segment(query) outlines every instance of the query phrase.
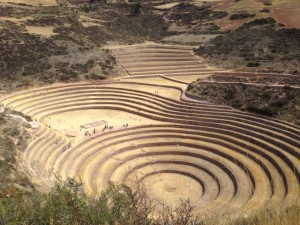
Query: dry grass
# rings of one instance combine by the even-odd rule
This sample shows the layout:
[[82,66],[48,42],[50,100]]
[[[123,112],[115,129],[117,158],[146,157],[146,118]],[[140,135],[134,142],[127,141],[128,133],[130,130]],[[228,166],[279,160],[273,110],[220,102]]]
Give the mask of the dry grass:
[[280,207],[276,206],[257,212],[252,215],[238,218],[239,219],[224,219],[225,223],[219,223],[217,224],[236,225],[299,225],[300,223],[300,204],[298,203],[293,206],[284,209]]

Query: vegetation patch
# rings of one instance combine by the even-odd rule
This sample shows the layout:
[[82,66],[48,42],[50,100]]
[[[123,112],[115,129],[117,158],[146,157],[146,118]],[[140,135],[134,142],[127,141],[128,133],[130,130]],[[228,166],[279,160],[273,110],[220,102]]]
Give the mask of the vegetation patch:
[[263,78],[256,78],[255,83],[250,83],[244,78],[226,77],[226,82],[218,77],[210,77],[216,82],[208,82],[200,79],[190,84],[188,87],[187,93],[192,97],[218,104],[225,104],[241,110],[260,114],[265,116],[269,116],[277,118],[298,124],[300,124],[300,90],[293,88],[290,86],[277,86],[273,84],[277,81],[273,80],[270,84],[270,80]]
[[[15,114],[13,111],[7,110],[0,114],[0,172],[1,190],[0,192],[5,191],[8,195],[10,189],[13,188],[18,190],[24,193],[30,192],[35,189],[34,187],[17,163],[17,158],[20,153],[26,149],[27,143],[30,138],[28,131],[27,132],[28,127],[25,123],[10,116],[11,113]],[[3,208],[2,201],[0,204]],[[3,198],[4,196],[0,197]]]
[[246,13],[246,12],[244,13],[239,13],[231,15],[229,19],[232,20],[237,20],[244,19],[248,18],[253,17],[256,15],[254,14]]
[[300,64],[300,41],[300,29],[275,29],[274,24],[274,20],[269,18],[255,20],[246,24],[239,29],[220,35],[212,39],[205,45],[200,46],[199,48],[195,50],[197,54],[207,59],[207,61],[220,67],[233,68],[254,67],[257,71],[257,66],[260,71],[266,70],[296,74]]
[[[78,10],[76,8],[65,8],[60,6],[25,8],[16,10],[12,7],[0,7],[0,15],[9,19],[0,21],[1,32],[0,35],[0,43],[1,47],[0,52],[0,89],[11,89],[28,87],[52,83],[57,81],[70,82],[82,80],[86,78],[91,79],[94,77],[98,78],[102,76],[108,77],[117,75],[118,71],[114,69],[114,62],[108,51],[95,51],[100,48],[108,41],[113,41],[121,43],[130,43],[139,42],[147,40],[157,40],[167,35],[167,27],[162,15],[153,14],[152,6],[146,3],[140,5],[139,12],[135,15],[131,14],[132,4],[116,3],[118,4],[110,4],[103,2],[101,4],[81,5]],[[39,34],[33,34],[27,33],[26,26],[35,27],[51,27],[53,32],[50,37]],[[82,15],[92,20],[95,25],[84,27],[80,17]],[[69,64],[61,69],[61,63],[67,60]],[[94,67],[89,66],[91,61],[94,61]],[[97,74],[100,76],[95,76],[90,74]]]
[[220,19],[225,17],[229,14],[228,13],[224,11],[214,11],[210,9],[210,6],[205,6],[199,7],[189,3],[181,3],[171,8],[169,12],[167,12],[167,19],[181,24],[189,25],[195,21],[200,21],[202,22],[207,21],[211,21],[216,19]]
[[255,26],[272,25],[272,24],[274,25],[276,24],[276,20],[275,19],[271,17],[266,17],[268,18],[264,18],[256,19],[247,23],[243,24],[239,29],[247,29]]
[[[29,224],[33,225],[60,224],[68,224],[93,225],[104,224],[113,225],[117,224],[130,225],[166,225],[170,224],[179,225],[215,225],[221,223],[225,225],[276,225],[283,224],[296,225],[300,218],[300,208],[297,204],[288,208],[269,208],[244,217],[233,218],[228,215],[212,218],[198,217],[192,214],[193,208],[189,201],[183,201],[176,207],[172,207],[166,206],[159,212],[155,210],[142,188],[136,190],[111,183],[107,189],[97,199],[86,196],[82,191],[82,183],[70,178],[64,182],[60,181],[46,194],[35,192],[25,192],[15,187],[4,188],[0,187],[0,219],[3,224]],[[155,219],[152,215],[156,212]]]

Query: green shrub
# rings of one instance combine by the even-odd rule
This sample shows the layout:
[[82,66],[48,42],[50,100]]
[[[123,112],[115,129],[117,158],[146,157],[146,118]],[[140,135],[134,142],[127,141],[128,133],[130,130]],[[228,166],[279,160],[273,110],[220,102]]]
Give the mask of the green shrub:
[[61,182],[56,184],[46,196],[42,207],[40,210],[40,214],[39,216],[41,224],[46,224],[51,221],[56,224],[82,224],[86,223],[87,215],[86,217],[87,211],[87,207],[88,209],[87,203],[84,199],[80,190],[80,184],[76,182],[72,179],[69,179],[65,182]]
[[249,215],[247,218],[241,217],[234,219],[230,218],[230,215],[223,215],[220,220],[211,218],[193,219],[193,213],[194,207],[190,201],[181,201],[179,205],[174,207],[167,206],[163,206],[161,211],[156,214],[157,218],[151,218],[154,209],[148,199],[143,188],[139,189],[133,189],[111,183],[105,191],[103,191],[99,198],[94,198],[86,196],[83,191],[81,182],[77,182],[73,179],[68,179],[65,181],[60,181],[46,194],[35,192],[27,192],[13,185],[4,185],[0,186],[0,224],[14,224],[47,225],[45,224],[59,225],[63,224],[70,225],[76,224],[89,225],[114,225],[118,224],[127,225],[163,225],[167,224],[182,225],[189,225],[193,224],[204,225],[215,225],[221,222],[225,225],[280,225],[284,224],[291,225],[296,225],[300,218],[300,208],[298,204],[286,209],[270,208]]

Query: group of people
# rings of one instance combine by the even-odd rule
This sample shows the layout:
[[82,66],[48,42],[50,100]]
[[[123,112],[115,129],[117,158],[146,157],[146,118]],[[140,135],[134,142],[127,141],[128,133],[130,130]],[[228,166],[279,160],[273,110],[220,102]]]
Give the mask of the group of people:
[[[98,132],[95,127],[92,132],[91,134],[90,132],[86,130],[85,132],[85,136],[92,136],[92,134],[97,134]],[[113,126],[110,126],[107,124],[106,123],[102,130],[103,133],[106,129],[113,129]],[[124,124],[121,126],[125,128],[128,127],[128,122],[127,124]],[[80,126],[80,131],[83,129],[85,128],[81,125]]]
[[102,131],[104,132],[106,129],[113,129],[113,126],[108,126],[108,124],[106,124],[103,129]]
[[85,136],[91,136],[91,133],[89,131],[85,131]]

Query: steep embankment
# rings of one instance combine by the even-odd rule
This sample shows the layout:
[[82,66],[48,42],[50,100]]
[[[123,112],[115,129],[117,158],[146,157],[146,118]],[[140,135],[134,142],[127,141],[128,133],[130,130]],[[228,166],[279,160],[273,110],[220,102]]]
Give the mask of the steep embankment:
[[6,187],[8,191],[8,194],[11,187],[29,191],[35,189],[31,183],[20,167],[17,163],[20,153],[26,149],[27,143],[30,138],[30,136],[27,130],[29,126],[25,120],[19,113],[12,111],[8,109],[4,109],[0,107],[0,172],[1,190],[5,190]]

